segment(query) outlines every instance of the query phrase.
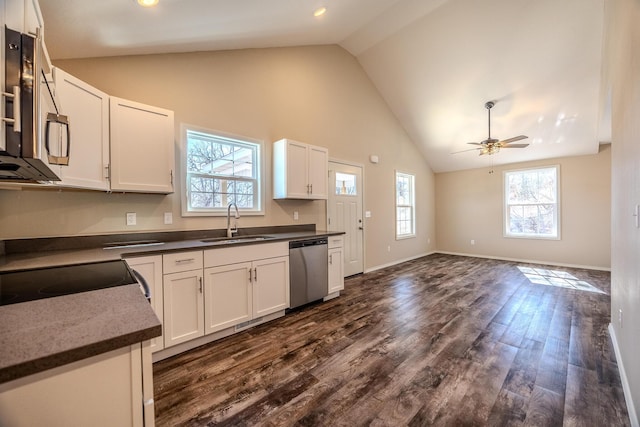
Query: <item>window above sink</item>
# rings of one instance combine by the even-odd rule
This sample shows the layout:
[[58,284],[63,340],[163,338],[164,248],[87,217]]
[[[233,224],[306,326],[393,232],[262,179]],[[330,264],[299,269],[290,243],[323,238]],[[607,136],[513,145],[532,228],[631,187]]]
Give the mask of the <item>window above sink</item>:
[[182,156],[181,160],[183,173],[182,180],[185,197],[182,200],[182,216],[222,216],[227,214],[227,208],[230,203],[236,203],[241,215],[264,215],[263,200],[263,141],[182,124]]

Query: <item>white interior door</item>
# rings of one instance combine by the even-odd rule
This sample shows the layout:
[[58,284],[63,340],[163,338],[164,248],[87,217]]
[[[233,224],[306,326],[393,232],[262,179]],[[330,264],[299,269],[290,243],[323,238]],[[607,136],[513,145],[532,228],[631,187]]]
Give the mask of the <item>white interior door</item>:
[[327,230],[332,231],[344,231],[344,277],[364,272],[363,244],[363,171],[361,166],[343,163],[336,161],[329,161],[329,195],[328,199]]

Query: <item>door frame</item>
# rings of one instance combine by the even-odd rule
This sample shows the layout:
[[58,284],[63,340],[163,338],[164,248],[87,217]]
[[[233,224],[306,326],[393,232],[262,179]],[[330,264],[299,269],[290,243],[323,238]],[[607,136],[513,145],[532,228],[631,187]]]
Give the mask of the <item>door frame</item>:
[[[367,230],[365,218],[366,209],[365,208],[366,204],[365,177],[365,165],[361,163],[330,157],[329,158],[329,163],[338,163],[343,165],[361,168],[362,172],[362,225],[363,229],[362,238],[363,239],[362,248],[363,274],[367,271],[366,264],[366,234]],[[329,214],[329,201],[327,198],[325,217],[325,227],[328,231],[329,226],[328,222]],[[329,182],[328,191],[335,191],[333,183]],[[328,181],[330,177],[328,173],[327,179]]]

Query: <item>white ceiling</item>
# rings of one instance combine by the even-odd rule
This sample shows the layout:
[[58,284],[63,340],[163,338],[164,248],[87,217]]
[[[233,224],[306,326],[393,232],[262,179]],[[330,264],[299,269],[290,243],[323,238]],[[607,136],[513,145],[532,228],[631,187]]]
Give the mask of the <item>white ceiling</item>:
[[[604,0],[325,0],[164,0],[154,9],[141,8],[134,0],[111,0],[100,2],[81,0],[39,0],[45,20],[45,36],[52,59],[321,44],[339,44],[356,56],[409,135],[421,150],[434,171],[441,172],[547,158],[597,153],[600,140],[608,140],[607,112],[598,108],[606,97],[600,87],[600,73]],[[465,143],[487,139],[486,110],[483,105],[489,100],[498,101],[492,111],[492,137],[503,139],[522,134],[528,135],[530,146],[523,149],[504,149],[494,156],[478,156],[476,152],[450,153],[471,148]],[[327,14],[318,19],[311,13],[321,5],[328,6]]]

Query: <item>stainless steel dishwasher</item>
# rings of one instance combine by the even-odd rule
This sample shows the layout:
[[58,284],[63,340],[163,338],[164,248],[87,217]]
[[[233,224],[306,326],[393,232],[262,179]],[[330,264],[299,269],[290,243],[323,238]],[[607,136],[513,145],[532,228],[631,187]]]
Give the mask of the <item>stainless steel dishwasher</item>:
[[293,241],[289,243],[290,255],[290,307],[295,308],[314,301],[319,300],[328,295],[328,253],[327,238],[315,238],[301,241]]

